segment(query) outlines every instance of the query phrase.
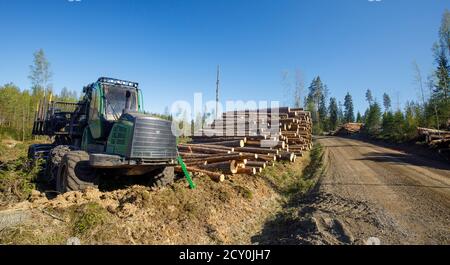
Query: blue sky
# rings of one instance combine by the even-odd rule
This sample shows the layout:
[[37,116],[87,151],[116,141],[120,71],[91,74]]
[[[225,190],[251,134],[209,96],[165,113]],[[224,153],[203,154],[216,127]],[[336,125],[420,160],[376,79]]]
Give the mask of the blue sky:
[[100,76],[116,77],[139,82],[144,91],[146,111],[161,112],[174,101],[184,99],[192,102],[194,92],[202,92],[205,100],[214,100],[216,64],[221,65],[221,100],[283,100],[282,72],[300,70],[308,86],[314,76],[319,75],[329,88],[331,95],[342,101],[347,91],[351,92],[357,110],[366,110],[364,93],[369,87],[380,102],[384,92],[389,93],[395,104],[398,94],[401,103],[416,98],[412,63],[415,59],[425,75],[433,69],[432,44],[436,40],[442,14],[450,5],[450,0],[382,0],[376,3],[365,0],[334,0],[284,1],[266,0],[154,1],[82,0],[76,3],[65,0],[0,0],[1,21],[0,26],[0,84],[12,82],[23,88],[30,88],[28,77],[33,52],[40,48],[44,49],[52,66],[54,90],[58,91],[64,86],[77,91]]

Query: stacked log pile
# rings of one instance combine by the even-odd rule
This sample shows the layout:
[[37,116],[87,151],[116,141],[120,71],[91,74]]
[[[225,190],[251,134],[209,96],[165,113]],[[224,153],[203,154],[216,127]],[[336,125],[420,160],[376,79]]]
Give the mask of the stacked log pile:
[[422,128],[420,126],[417,130],[420,140],[420,138],[424,140],[430,147],[434,149],[445,158],[450,161],[450,131],[438,130],[426,128]]
[[[206,174],[216,181],[223,181],[225,175],[242,174],[254,175],[261,172],[266,167],[273,166],[275,162],[281,160],[293,162],[306,151],[312,149],[312,122],[310,113],[301,109],[291,109],[286,107],[277,109],[252,110],[228,112],[224,113],[220,119],[216,119],[209,128],[201,130],[195,133],[190,143],[178,145],[178,149],[189,171]],[[181,171],[181,167],[177,167],[177,171]]]
[[450,131],[438,130],[426,128],[419,127],[417,129],[418,131],[418,135],[424,139],[430,146],[444,146],[448,148],[450,143]]
[[346,123],[344,124],[338,128],[336,130],[333,134],[334,135],[349,135],[353,134],[358,133],[360,132],[364,124],[362,123]]

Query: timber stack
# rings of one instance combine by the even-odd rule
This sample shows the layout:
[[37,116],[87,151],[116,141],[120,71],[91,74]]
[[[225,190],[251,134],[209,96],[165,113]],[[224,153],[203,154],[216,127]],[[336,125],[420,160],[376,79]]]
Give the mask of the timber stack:
[[450,131],[432,129],[419,127],[418,126],[417,130],[419,137],[419,139],[423,140],[427,143],[429,147],[435,150],[443,157],[450,161]]
[[[293,109],[286,107],[274,109],[265,109],[225,112],[208,127],[195,132],[191,142],[177,145],[179,152],[189,171],[206,174],[216,181],[224,181],[225,175],[242,174],[256,175],[269,166],[273,166],[276,161],[286,161],[293,162],[299,157],[312,148],[312,122],[310,113],[300,108]],[[177,171],[181,171],[181,167],[176,167]]]
[[364,125],[363,123],[346,123],[336,129],[332,134],[335,135],[350,135],[358,133],[360,133]]
[[439,130],[426,128],[418,127],[417,129],[419,137],[425,140],[425,142],[429,145],[433,147],[440,147],[449,148],[450,146],[450,131]]

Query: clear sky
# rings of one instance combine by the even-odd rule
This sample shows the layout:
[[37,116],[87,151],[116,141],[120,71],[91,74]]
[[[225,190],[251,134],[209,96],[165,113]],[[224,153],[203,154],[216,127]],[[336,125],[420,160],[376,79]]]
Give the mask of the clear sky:
[[368,87],[380,102],[384,92],[390,93],[394,104],[398,93],[401,103],[416,98],[412,62],[416,60],[425,75],[432,70],[433,64],[431,46],[436,40],[442,15],[446,8],[450,8],[450,0],[382,0],[378,2],[366,0],[295,0],[291,1],[273,0],[201,0],[155,1],[79,0],[80,2],[65,0],[0,0],[0,84],[12,82],[23,88],[30,88],[28,77],[33,52],[40,48],[44,49],[52,66],[54,90],[58,91],[64,86],[80,92],[82,86],[94,81],[100,76],[110,76],[139,82],[144,92],[146,111],[161,112],[175,100],[186,99],[193,102],[193,92],[202,92],[205,100],[214,100],[216,64],[221,65],[221,100],[283,100],[282,72],[287,70],[292,73],[300,69],[308,86],[314,76],[319,75],[329,88],[331,95],[342,101],[347,90],[353,95],[356,110],[364,111],[366,107],[364,94]]

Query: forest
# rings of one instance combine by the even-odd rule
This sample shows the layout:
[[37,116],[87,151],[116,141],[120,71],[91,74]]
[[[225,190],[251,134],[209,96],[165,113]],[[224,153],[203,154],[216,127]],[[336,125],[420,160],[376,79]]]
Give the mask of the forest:
[[[355,113],[352,96],[348,92],[342,103],[334,97],[328,98],[329,90],[327,86],[319,76],[315,77],[308,88],[308,93],[304,100],[304,107],[312,113],[314,124],[313,131],[316,135],[335,130],[343,123],[353,122],[364,123],[364,132],[373,137],[400,142],[409,141],[417,137],[417,127],[423,127],[444,130],[450,129],[449,73],[450,69],[449,61],[450,51],[450,11],[445,11],[438,34],[438,39],[432,46],[434,64],[435,70],[424,77],[417,63],[413,62],[412,67],[416,87],[410,88],[417,91],[418,96],[417,100],[406,102],[402,110],[399,103],[393,104],[392,96],[387,93],[383,94],[381,102],[374,97],[371,89],[366,90],[365,97],[367,104],[367,108],[364,113]],[[294,105],[300,106],[299,96],[303,87],[297,83],[294,93]]]

